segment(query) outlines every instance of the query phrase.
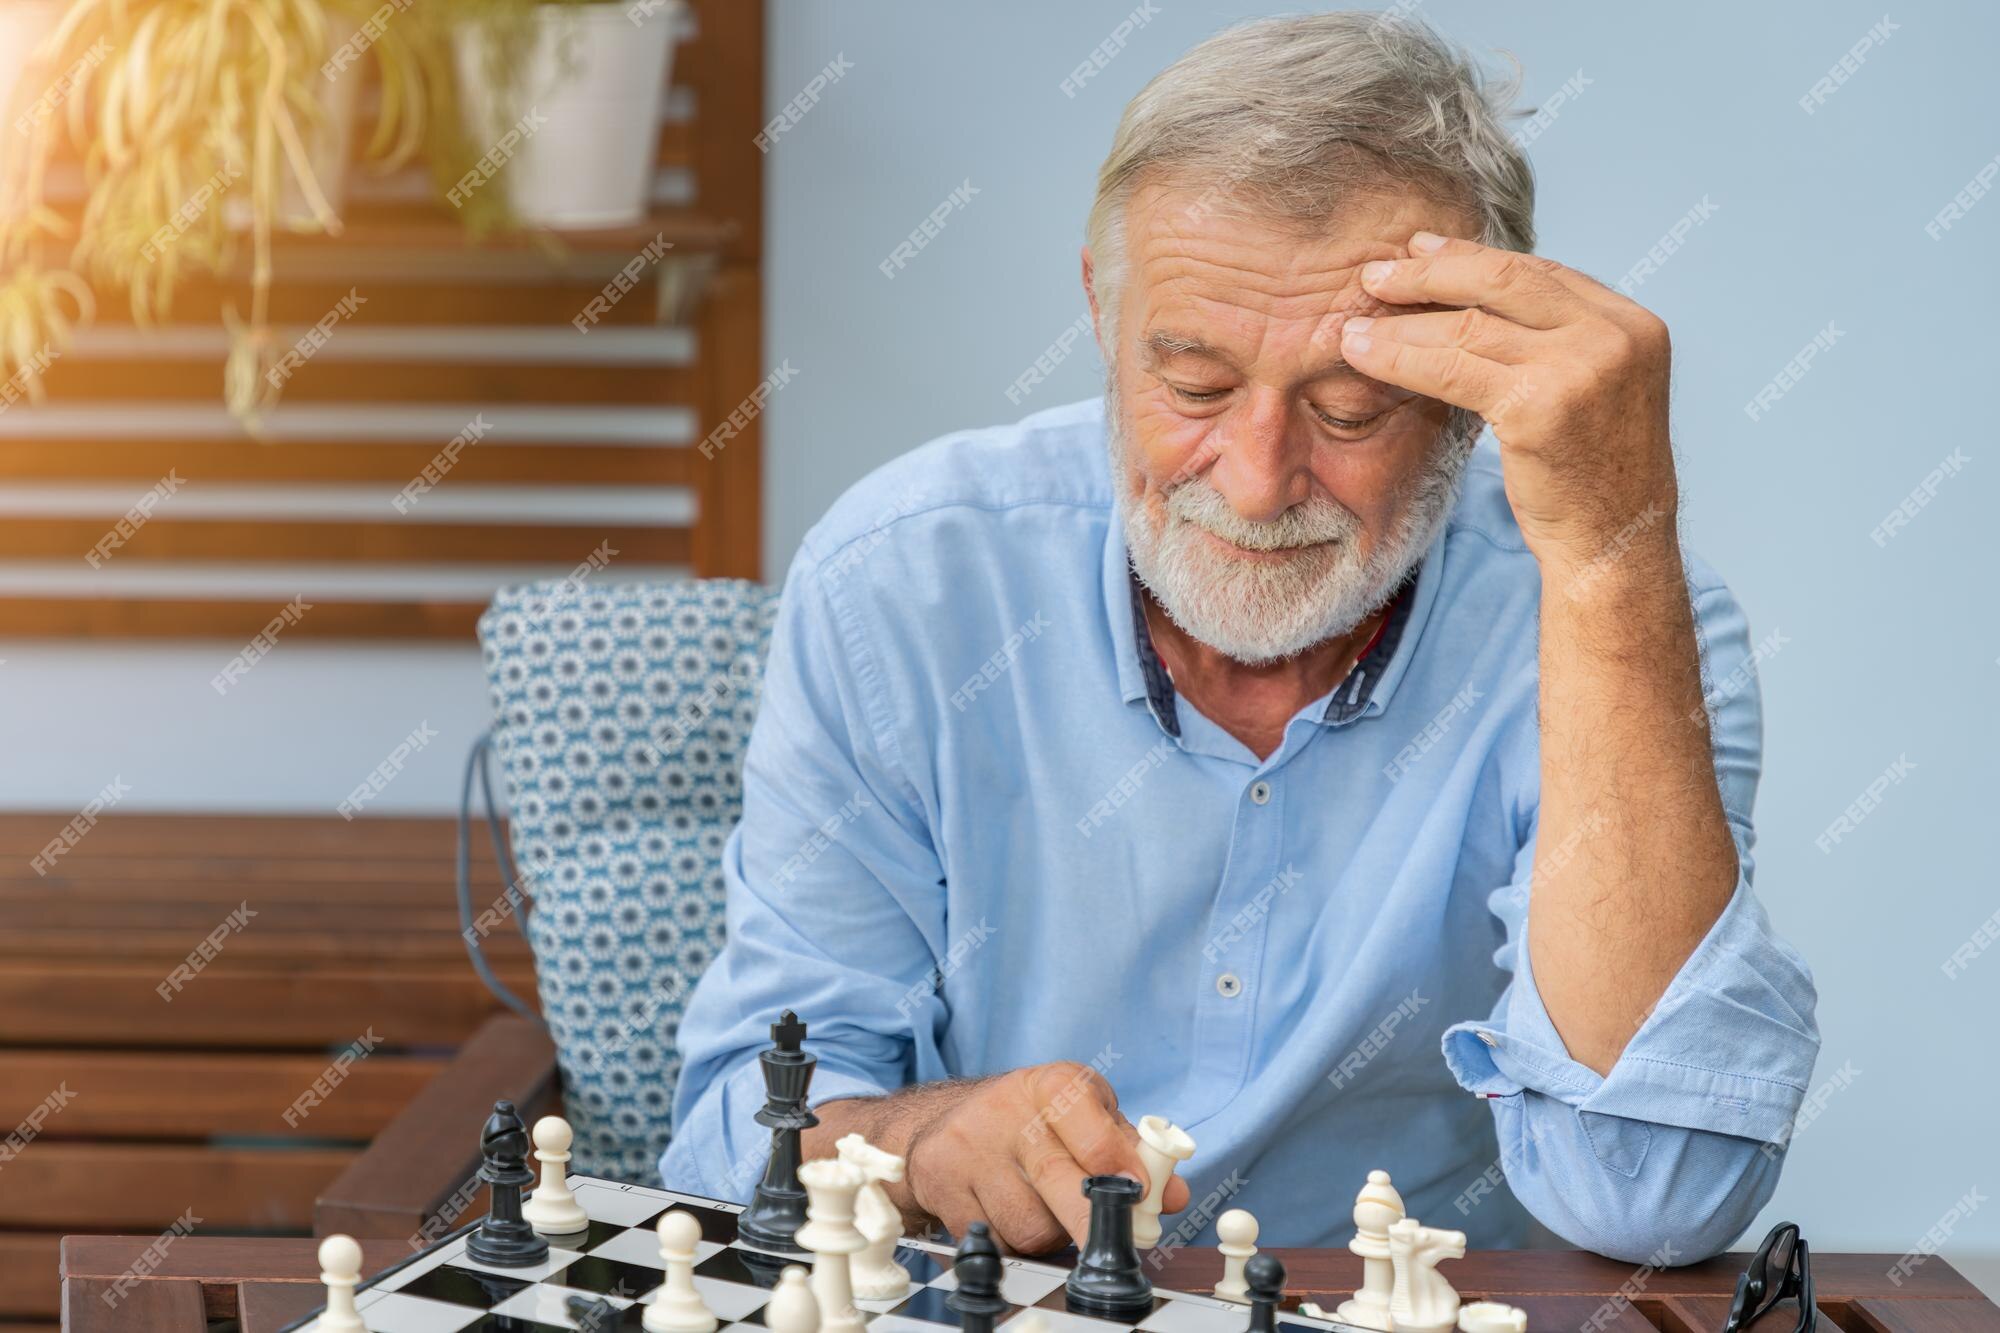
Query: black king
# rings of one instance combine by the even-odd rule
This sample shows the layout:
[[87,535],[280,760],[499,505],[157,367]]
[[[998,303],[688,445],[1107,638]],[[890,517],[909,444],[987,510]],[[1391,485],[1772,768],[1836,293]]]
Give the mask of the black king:
[[806,1219],[807,1194],[797,1174],[802,1160],[801,1133],[820,1122],[806,1106],[806,1097],[817,1058],[801,1049],[807,1027],[788,1009],[770,1030],[775,1045],[758,1056],[767,1088],[767,1102],[754,1119],[772,1130],[772,1148],[766,1171],[738,1225],[738,1234],[750,1244],[787,1253],[805,1253],[793,1238]]

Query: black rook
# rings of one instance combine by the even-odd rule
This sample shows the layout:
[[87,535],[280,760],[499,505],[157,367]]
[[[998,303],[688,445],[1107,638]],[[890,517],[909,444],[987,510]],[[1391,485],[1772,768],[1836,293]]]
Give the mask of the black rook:
[[1086,1179],[1081,1187],[1091,1206],[1088,1234],[1077,1266],[1066,1283],[1066,1305],[1074,1312],[1118,1319],[1143,1317],[1153,1310],[1152,1286],[1143,1273],[1133,1236],[1132,1211],[1146,1191],[1137,1181],[1121,1176],[1097,1176]]

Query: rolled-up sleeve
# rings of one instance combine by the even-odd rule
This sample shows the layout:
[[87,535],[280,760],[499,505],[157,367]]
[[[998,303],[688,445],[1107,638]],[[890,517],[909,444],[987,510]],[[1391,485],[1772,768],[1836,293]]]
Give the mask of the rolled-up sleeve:
[[748,1198],[769,1156],[769,1133],[753,1121],[766,1096],[756,1054],[770,1044],[769,1025],[788,1007],[811,1020],[807,1048],[818,1060],[809,1096],[810,1104],[883,1092],[942,1072],[927,1002],[944,940],[942,870],[915,797],[896,760],[893,721],[871,691],[868,641],[841,591],[848,564],[801,555],[788,576],[744,773],[744,816],[723,850],[728,942],[694,991],[678,1034],[683,1067],[675,1101],[675,1135],[659,1165],[667,1186],[731,1201]]
[[1740,859],[1734,895],[1605,1076],[1572,1059],[1538,996],[1526,946],[1526,921],[1536,847],[1533,827],[1516,859],[1513,881],[1489,899],[1507,934],[1495,960],[1513,975],[1489,1017],[1452,1025],[1443,1036],[1444,1059],[1461,1087],[1491,1100],[1507,1184],[1538,1220],[1572,1244],[1629,1262],[1668,1265],[1693,1262],[1726,1249],[1752,1221],[1775,1187],[1787,1142],[1819,1049],[1813,980],[1802,958],[1778,937],[1752,890],[1753,805],[1761,744],[1760,712],[1747,627],[1727,589],[1717,586],[1695,596],[1718,781]]

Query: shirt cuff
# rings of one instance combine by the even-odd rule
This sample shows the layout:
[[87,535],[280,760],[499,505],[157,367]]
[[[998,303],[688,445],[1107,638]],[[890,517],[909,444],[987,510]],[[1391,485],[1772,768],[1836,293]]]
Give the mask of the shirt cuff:
[[1820,1041],[1811,1016],[1813,984],[1802,960],[1776,938],[1748,885],[1740,879],[1731,900],[1606,1076],[1572,1059],[1546,1012],[1534,980],[1523,931],[1516,953],[1514,978],[1489,1021],[1456,1023],[1441,1038],[1446,1064],[1461,1088],[1484,1097],[1506,1097],[1529,1091],[1557,1099],[1580,1112],[1783,1143],[1806,1090]]

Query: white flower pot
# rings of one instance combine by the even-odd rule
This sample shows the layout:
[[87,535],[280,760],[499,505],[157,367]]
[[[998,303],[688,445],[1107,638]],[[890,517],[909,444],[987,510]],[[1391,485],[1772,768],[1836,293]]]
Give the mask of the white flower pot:
[[29,136],[19,132],[21,117],[38,115],[36,104],[47,91],[55,72],[38,67],[31,77],[30,70],[41,44],[56,25],[62,9],[61,0],[0,0],[0,137],[0,192],[0,219],[13,217],[20,206],[20,175],[25,165]]
[[667,82],[680,0],[655,7],[616,2],[538,6],[533,43],[510,89],[494,90],[487,81],[484,34],[474,24],[461,27],[455,35],[455,55],[468,131],[475,150],[486,154],[473,174],[454,187],[464,196],[477,189],[502,189],[512,213],[523,225],[568,229],[613,227],[638,222],[648,212],[656,170],[660,104]]

